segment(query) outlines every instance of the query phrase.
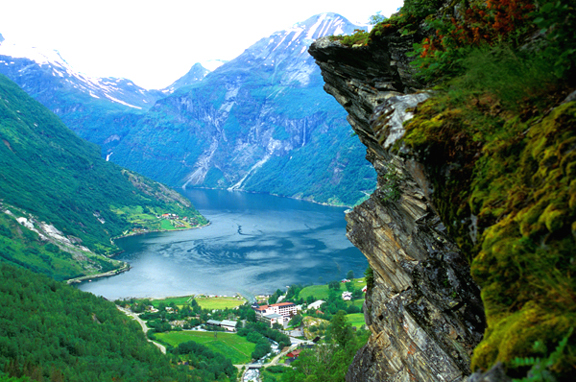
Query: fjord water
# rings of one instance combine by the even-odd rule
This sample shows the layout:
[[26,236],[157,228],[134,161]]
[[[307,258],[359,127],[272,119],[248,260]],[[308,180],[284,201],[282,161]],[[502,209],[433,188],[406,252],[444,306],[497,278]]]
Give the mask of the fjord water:
[[249,298],[256,294],[271,292],[292,284],[321,284],[343,278],[350,269],[358,276],[362,275],[368,263],[363,254],[350,243],[345,236],[344,208],[324,206],[302,201],[266,195],[231,191],[192,189],[183,192],[212,224],[204,228],[183,231],[155,233],[124,238],[116,242],[125,251],[116,258],[128,262],[133,267],[130,271],[113,277],[98,279],[78,285],[80,289],[111,299],[135,297],[162,297],[195,294],[231,295],[237,292]]

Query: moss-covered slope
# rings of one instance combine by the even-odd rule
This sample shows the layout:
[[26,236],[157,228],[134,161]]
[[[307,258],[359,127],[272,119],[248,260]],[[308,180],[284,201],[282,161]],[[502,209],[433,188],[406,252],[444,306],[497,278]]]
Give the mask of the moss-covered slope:
[[[469,253],[472,275],[481,287],[488,325],[483,341],[474,351],[472,368],[488,368],[498,361],[509,362],[517,357],[544,356],[533,350],[533,343],[542,340],[550,353],[576,323],[576,283],[572,276],[576,270],[573,257],[576,244],[576,102],[569,102],[530,117],[511,113],[489,118],[481,122],[477,118],[481,105],[470,103],[457,108],[445,108],[436,100],[431,100],[420,107],[415,118],[408,123],[404,142],[420,155],[434,177],[436,206],[452,234]],[[555,371],[569,373],[576,362],[574,355],[576,344],[571,341],[562,360],[554,366]]]

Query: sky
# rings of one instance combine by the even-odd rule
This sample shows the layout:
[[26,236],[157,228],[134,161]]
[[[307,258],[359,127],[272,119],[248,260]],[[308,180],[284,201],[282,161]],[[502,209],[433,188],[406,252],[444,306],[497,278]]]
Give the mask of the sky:
[[88,0],[0,0],[0,32],[8,43],[57,50],[74,70],[93,77],[122,77],[134,81],[137,85],[150,89],[164,88],[188,72],[194,63],[200,62],[208,66],[211,60],[231,60],[260,39],[278,31],[287,29],[296,23],[323,12],[334,12],[340,14],[353,23],[366,24],[371,16],[379,12],[383,15],[390,16],[402,5],[402,0],[287,0],[283,1],[269,0]]

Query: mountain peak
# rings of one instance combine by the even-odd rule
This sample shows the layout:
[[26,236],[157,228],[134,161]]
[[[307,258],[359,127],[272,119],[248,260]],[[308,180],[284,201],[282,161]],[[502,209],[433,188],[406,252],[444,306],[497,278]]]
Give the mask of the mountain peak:
[[354,25],[344,17],[334,12],[327,12],[315,15],[302,22],[296,23],[289,31],[301,30],[307,32],[305,39],[308,40],[314,40],[327,35],[336,35],[352,33],[354,28],[359,26]]
[[206,68],[200,63],[195,63],[188,72],[188,73],[163,90],[164,93],[171,93],[175,91],[179,88],[201,81],[207,74],[211,72],[210,70]]
[[0,41],[0,56],[9,56],[15,58],[25,58],[33,61],[40,65],[50,64],[61,68],[65,70],[71,70],[67,62],[63,59],[58,51],[54,50],[38,48],[39,47],[28,47],[11,43],[3,38]]

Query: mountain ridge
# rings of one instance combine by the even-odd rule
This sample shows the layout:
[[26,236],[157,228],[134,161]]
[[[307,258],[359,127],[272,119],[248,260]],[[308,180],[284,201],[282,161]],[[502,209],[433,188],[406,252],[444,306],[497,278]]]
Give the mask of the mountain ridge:
[[[374,188],[376,174],[365,160],[361,146],[356,138],[352,138],[345,114],[334,100],[324,93],[320,72],[306,51],[313,39],[325,34],[352,33],[357,27],[333,12],[314,16],[284,31],[278,31],[247,48],[244,53],[207,74],[197,65],[165,91],[148,110],[130,108],[103,98],[97,99],[85,93],[72,97],[52,83],[62,78],[48,78],[45,74],[28,79],[20,72],[12,69],[6,74],[61,117],[66,124],[82,137],[101,146],[103,157],[174,187],[230,188],[254,192],[261,192],[323,203],[352,206]],[[0,72],[6,72],[10,65],[0,65]],[[314,162],[308,161],[313,157],[318,159]]]
[[[176,91],[171,95],[157,101],[146,117],[138,121],[138,127],[130,129],[121,141],[102,146],[119,163],[172,185],[188,187],[230,188],[256,192],[262,192],[326,203],[353,205],[365,195],[360,190],[369,192],[375,180],[357,142],[349,138],[350,132],[345,116],[333,99],[325,95],[320,73],[306,50],[313,39],[324,33],[350,33],[357,27],[335,13],[315,16],[284,31],[280,31],[258,41],[233,60],[226,63],[207,75],[202,81]],[[355,188],[341,183],[347,173],[350,177],[362,173]],[[154,134],[158,147],[151,143],[139,149],[148,134]],[[311,164],[305,159],[315,154],[326,157]],[[318,129],[322,134],[313,134]]]

